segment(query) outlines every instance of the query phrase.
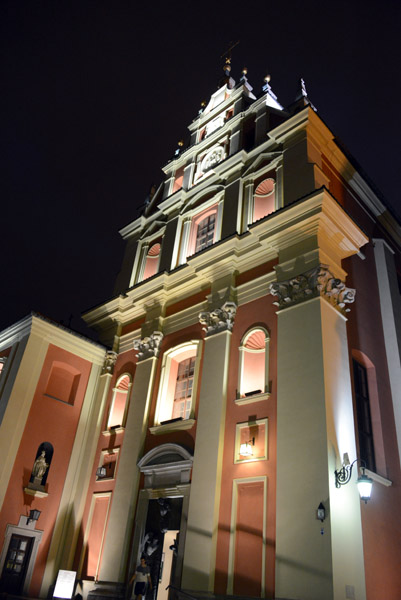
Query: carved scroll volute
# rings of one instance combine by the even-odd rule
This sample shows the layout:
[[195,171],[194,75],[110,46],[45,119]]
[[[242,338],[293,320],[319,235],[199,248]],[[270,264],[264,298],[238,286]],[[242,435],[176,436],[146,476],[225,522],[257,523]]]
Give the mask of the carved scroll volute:
[[163,338],[163,333],[159,331],[154,331],[150,336],[140,339],[134,341],[134,349],[136,352],[138,362],[151,357],[158,357],[162,340]]
[[330,272],[327,265],[320,265],[320,266],[310,270],[291,279],[270,284],[269,289],[269,293],[279,298],[275,303],[280,309],[297,304],[311,298],[319,296],[323,297],[339,310],[342,312],[349,312],[350,308],[346,308],[346,304],[354,303],[356,293],[355,289],[347,288],[344,283]]
[[237,309],[237,305],[233,302],[226,302],[221,308],[217,308],[212,311],[204,311],[199,314],[199,320],[203,327],[202,328],[206,333],[206,337],[226,330],[230,331],[232,330]]

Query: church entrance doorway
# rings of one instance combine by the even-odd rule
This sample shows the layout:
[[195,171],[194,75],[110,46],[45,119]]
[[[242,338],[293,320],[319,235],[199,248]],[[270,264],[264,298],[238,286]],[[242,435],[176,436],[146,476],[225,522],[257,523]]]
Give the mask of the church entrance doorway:
[[21,535],[13,534],[10,541],[3,568],[0,581],[0,591],[12,594],[18,595],[22,592],[33,544],[33,538]]
[[147,597],[156,600],[167,600],[169,595],[167,588],[170,584],[177,586],[178,581],[177,562],[180,526],[182,513],[183,497],[162,497],[155,499],[149,499],[144,537],[143,538],[141,554],[145,556],[150,569],[153,586],[153,593]]

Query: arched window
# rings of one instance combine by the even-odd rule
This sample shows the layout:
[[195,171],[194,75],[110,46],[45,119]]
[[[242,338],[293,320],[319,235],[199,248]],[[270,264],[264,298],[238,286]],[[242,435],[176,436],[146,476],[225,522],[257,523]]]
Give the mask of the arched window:
[[159,241],[150,245],[147,252],[145,259],[144,272],[143,277],[143,281],[151,277],[156,274],[158,269],[161,246],[161,244]]
[[271,178],[267,178],[260,182],[254,191],[253,208],[253,217],[252,221],[254,222],[274,212],[275,208],[275,181]]
[[268,389],[269,336],[266,330],[261,328],[254,328],[246,333],[239,348],[240,354],[239,376],[238,397],[243,398],[266,393]]
[[127,373],[118,378],[115,388],[113,390],[113,395],[107,425],[107,429],[125,426],[126,415],[127,409],[129,392],[131,387],[131,377]]
[[191,224],[187,251],[186,252],[186,257],[190,256],[212,245],[216,241],[217,227],[218,205],[214,204],[210,208],[199,213],[193,217]]
[[160,425],[174,419],[178,419],[187,420],[193,418],[194,410],[194,399],[196,391],[197,373],[199,360],[197,361],[199,341],[193,341],[178,346],[166,352],[163,357],[162,370],[155,417],[155,425]]

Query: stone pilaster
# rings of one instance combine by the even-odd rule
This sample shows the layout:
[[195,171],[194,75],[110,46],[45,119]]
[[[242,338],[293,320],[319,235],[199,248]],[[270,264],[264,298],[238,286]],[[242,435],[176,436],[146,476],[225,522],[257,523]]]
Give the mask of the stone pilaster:
[[126,563],[129,553],[131,534],[134,521],[134,511],[138,491],[140,474],[137,464],[142,455],[144,442],[148,425],[148,417],[150,402],[152,395],[157,359],[163,334],[156,330],[150,336],[134,342],[134,347],[137,352],[138,358],[135,376],[132,387],[124,437],[119,460],[118,475],[113,495],[105,541],[99,579],[105,581],[124,582]]
[[193,467],[182,580],[182,588],[206,591],[213,591],[214,584],[218,515],[221,485],[221,477],[227,390],[227,380],[230,351],[231,331],[237,306],[231,302],[226,302],[222,307],[209,312],[201,313],[200,320],[206,332],[202,382],[200,391],[196,442]]

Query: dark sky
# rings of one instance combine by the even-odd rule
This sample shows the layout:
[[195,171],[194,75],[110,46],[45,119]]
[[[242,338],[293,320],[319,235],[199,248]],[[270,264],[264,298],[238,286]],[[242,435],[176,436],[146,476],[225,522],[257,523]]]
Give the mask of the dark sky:
[[186,136],[186,127],[197,114],[201,102],[213,93],[222,74],[222,55],[231,40],[241,40],[233,52],[233,77],[238,81],[243,66],[248,66],[248,79],[258,95],[264,75],[269,71],[273,90],[284,107],[294,99],[299,77],[305,78],[310,98],[329,127],[342,140],[394,209],[401,213],[398,186],[401,125],[399,102],[401,98],[400,52],[401,6],[400,0],[316,2],[243,1],[237,10],[233,2],[153,2],[3,0],[0,5],[1,83],[1,289],[0,330],[34,310],[82,331],[79,314],[110,297],[124,247],[117,230],[134,219],[152,184],[161,182],[160,167],[171,158],[179,139]]

